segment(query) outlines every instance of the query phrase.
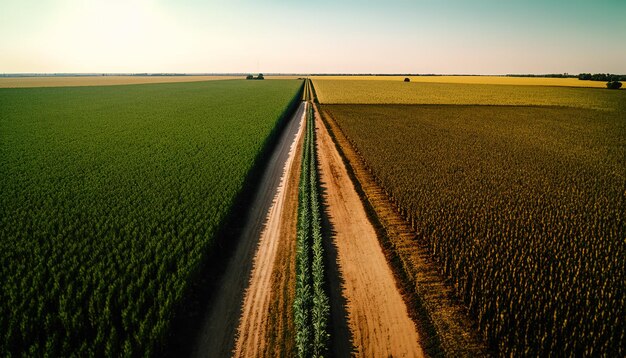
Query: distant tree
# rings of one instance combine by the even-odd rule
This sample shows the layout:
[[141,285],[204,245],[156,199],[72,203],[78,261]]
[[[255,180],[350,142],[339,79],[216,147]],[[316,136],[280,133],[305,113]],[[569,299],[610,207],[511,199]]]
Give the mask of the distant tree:
[[260,72],[256,79],[261,80],[265,79],[264,78],[263,74],[261,73]]
[[404,82],[410,82],[410,78],[406,77],[405,79],[404,77]]
[[588,73],[582,73],[578,75],[579,80],[604,81],[603,82],[626,81],[626,75],[622,75],[603,73],[598,73],[594,74]]
[[596,81],[608,81],[606,74],[592,74],[591,76],[591,80]]
[[608,81],[606,85],[608,89],[620,89],[622,87],[622,83],[618,81]]
[[254,78],[254,76],[250,74],[246,76],[246,79],[249,80],[253,80]]

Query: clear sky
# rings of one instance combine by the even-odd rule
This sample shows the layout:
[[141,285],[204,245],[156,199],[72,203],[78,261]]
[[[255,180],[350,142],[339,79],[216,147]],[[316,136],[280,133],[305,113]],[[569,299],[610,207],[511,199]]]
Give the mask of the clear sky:
[[478,74],[592,72],[626,73],[626,0],[387,0],[381,1],[329,0],[0,0],[0,73],[31,72],[257,72],[350,73],[457,73]]

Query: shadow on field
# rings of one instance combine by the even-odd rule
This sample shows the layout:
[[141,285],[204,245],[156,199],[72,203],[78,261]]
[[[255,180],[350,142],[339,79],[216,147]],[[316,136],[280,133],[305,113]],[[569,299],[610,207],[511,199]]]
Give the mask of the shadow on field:
[[[261,181],[272,162],[276,161],[275,152],[279,151],[281,141],[286,134],[288,125],[300,107],[301,88],[292,100],[263,145],[244,181],[242,190],[235,199],[233,206],[214,236],[196,272],[190,279],[183,298],[174,311],[169,332],[156,356],[175,357],[191,357],[199,347],[210,356],[231,356],[234,348],[238,320],[241,316],[243,298],[248,285],[259,238],[243,240],[245,225],[262,209],[254,205],[271,205],[274,199],[257,204],[257,196],[269,194],[263,190],[259,190],[262,186]],[[205,318],[215,312],[216,304],[220,309],[220,320],[211,322]],[[229,262],[233,268],[231,261],[235,262],[236,273],[228,271]],[[267,224],[266,210],[263,213],[261,228]],[[223,292],[224,287],[228,288],[228,295]],[[215,293],[220,289],[221,296]]]
[[[161,355],[167,357],[189,357],[193,355],[200,335],[203,331],[203,325],[216,300],[215,292],[221,288],[229,263],[235,256],[238,246],[242,244],[240,239],[243,227],[232,223],[221,232],[212,249],[208,254],[206,261],[198,278],[192,282],[188,295],[177,311],[171,329],[171,335]],[[231,352],[234,348],[237,325],[229,325],[222,334],[225,339],[222,343],[224,351]],[[235,211],[240,214],[241,224],[247,221],[242,219],[247,217],[247,208],[251,200],[243,200]],[[241,282],[244,286],[239,290],[235,290],[237,295],[232,302],[242,302],[250,280],[246,279]],[[247,250],[246,256],[243,261],[249,263],[249,267],[241,268],[248,273],[244,277],[249,277],[255,250]],[[233,307],[237,306],[237,318],[241,315],[241,305],[234,305]]]
[[322,224],[322,233],[324,241],[324,248],[326,252],[326,278],[328,282],[331,317],[329,330],[331,335],[330,350],[331,356],[340,357],[350,357],[354,351],[353,338],[348,323],[347,302],[342,293],[345,284],[345,280],[340,270],[338,262],[337,246],[335,242],[336,232],[332,224],[332,217],[329,212],[325,198],[326,188],[320,180],[319,188],[320,198],[320,204],[323,209],[321,214]]

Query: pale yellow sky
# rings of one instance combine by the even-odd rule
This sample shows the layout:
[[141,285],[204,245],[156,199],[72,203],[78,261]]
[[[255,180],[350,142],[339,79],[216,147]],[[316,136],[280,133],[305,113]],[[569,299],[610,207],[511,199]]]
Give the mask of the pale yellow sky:
[[626,1],[618,0],[578,1],[511,1],[479,0],[472,2],[457,0],[320,1],[308,2],[280,0],[179,0],[0,0],[0,73],[33,72],[212,72],[395,73],[461,73],[478,74],[588,72],[626,73],[626,47],[622,44],[626,31],[625,13]]

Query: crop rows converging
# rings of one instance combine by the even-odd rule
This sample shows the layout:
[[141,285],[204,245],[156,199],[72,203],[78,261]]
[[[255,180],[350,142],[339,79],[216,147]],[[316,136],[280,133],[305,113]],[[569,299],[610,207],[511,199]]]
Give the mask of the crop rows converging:
[[308,79],[304,81],[304,85],[302,95],[302,100],[305,101],[306,101],[310,100],[310,79],[309,81]]
[[320,198],[315,149],[315,131],[312,108],[309,104],[306,115],[307,119],[302,160],[302,169],[299,187],[297,239],[296,250],[296,286],[294,306],[294,316],[296,331],[296,344],[298,357],[321,357],[327,352],[329,335],[327,330],[330,311],[329,299],[325,289],[324,256],[322,239]]
[[[477,321],[480,332],[501,355],[541,356],[550,354],[604,356],[624,356],[626,298],[624,288],[626,277],[626,196],[625,101],[603,110],[558,107],[355,105],[326,105],[322,107],[333,117],[413,226],[419,242],[428,248]],[[591,94],[601,96],[603,92],[595,91]]]
[[244,187],[249,172],[261,158],[261,153],[291,105],[299,103],[302,81],[216,81],[210,82],[94,87],[0,89],[0,324],[0,356],[123,356],[155,354],[168,334],[168,329],[188,287],[210,251],[216,249],[213,243],[238,194]]

